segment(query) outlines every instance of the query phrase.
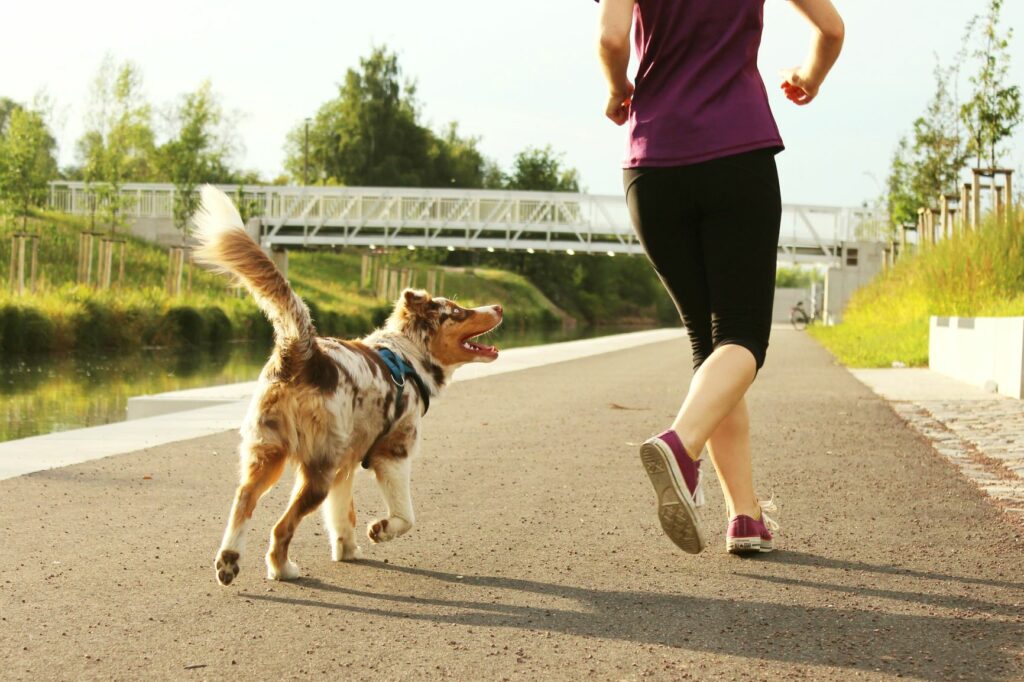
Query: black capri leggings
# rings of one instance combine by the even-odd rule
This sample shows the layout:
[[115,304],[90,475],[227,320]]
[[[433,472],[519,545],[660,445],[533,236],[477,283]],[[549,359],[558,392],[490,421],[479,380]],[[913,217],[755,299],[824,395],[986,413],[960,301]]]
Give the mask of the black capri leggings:
[[728,343],[746,347],[754,356],[758,370],[763,366],[769,340],[775,284],[777,249],[781,216],[781,201],[775,157],[776,148],[758,150],[685,166],[625,169],[624,174],[626,198],[636,232],[648,256],[675,303],[691,339],[695,370],[717,348]]

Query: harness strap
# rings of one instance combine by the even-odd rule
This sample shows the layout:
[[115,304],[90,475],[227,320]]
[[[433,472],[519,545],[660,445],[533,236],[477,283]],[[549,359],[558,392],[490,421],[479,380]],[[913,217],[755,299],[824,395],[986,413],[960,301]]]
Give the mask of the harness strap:
[[371,446],[362,460],[361,467],[369,470],[369,457],[374,450],[391,430],[400,417],[399,412],[406,382],[408,378],[412,379],[417,389],[424,407],[422,415],[425,415],[429,409],[430,399],[430,394],[424,382],[415,369],[400,356],[389,348],[381,347],[376,349],[382,361],[391,373],[392,382],[397,388],[395,400],[395,416],[387,422],[384,429]]

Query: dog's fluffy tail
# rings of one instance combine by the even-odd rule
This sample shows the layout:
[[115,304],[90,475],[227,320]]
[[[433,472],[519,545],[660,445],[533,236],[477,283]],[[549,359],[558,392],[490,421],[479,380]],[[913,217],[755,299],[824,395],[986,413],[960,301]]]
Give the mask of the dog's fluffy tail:
[[225,193],[210,185],[201,188],[201,205],[193,219],[195,226],[193,235],[200,243],[195,253],[196,259],[234,276],[250,291],[259,307],[272,323],[278,346],[285,346],[307,359],[312,352],[316,332],[307,306],[292,289],[289,283],[255,240],[247,234],[237,209]]

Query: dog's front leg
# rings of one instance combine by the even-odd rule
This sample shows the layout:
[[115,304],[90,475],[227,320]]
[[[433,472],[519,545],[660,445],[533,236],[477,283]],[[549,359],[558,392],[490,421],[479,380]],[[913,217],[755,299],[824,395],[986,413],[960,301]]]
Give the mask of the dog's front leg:
[[372,465],[380,489],[388,508],[388,518],[372,521],[367,527],[367,534],[370,540],[375,543],[385,542],[397,538],[410,530],[415,522],[410,490],[411,458],[404,449],[400,449],[402,456],[396,456],[393,451],[385,452],[374,457]]

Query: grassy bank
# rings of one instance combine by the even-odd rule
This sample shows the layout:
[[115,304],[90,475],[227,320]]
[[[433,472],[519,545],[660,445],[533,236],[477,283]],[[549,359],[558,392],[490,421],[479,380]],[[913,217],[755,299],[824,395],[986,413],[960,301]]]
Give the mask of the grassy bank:
[[[165,249],[130,237],[127,241],[124,285],[101,292],[77,283],[78,233],[88,225],[84,219],[43,213],[30,221],[29,230],[39,233],[37,292],[17,295],[4,286],[0,298],[0,351],[7,353],[129,349],[151,346],[214,346],[233,340],[270,338],[270,327],[249,297],[228,288],[228,279],[194,268],[189,293],[172,297],[163,290],[168,261]],[[288,272],[297,292],[307,300],[321,334],[344,336],[362,335],[381,323],[392,305],[359,288],[361,253],[340,251],[292,252]],[[522,276],[490,269],[445,268],[445,292],[469,306],[500,301],[507,310],[507,323],[518,328],[559,326],[563,314]],[[9,273],[12,225],[0,227],[0,268],[6,284]],[[435,265],[402,262],[400,253],[389,256],[389,265],[423,271]],[[115,257],[113,280],[118,279],[118,265]]]
[[841,324],[833,327],[816,327],[809,329],[841,362],[852,367],[888,367],[894,362],[902,362],[910,366],[925,366],[928,361],[928,319],[932,315],[981,316],[1024,316],[1024,211],[1018,209],[1015,222],[1007,226],[988,219],[979,232],[955,236],[904,260],[853,295]]

